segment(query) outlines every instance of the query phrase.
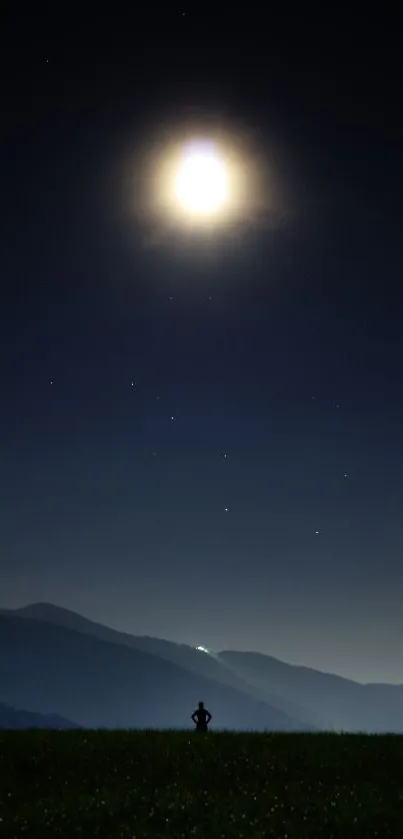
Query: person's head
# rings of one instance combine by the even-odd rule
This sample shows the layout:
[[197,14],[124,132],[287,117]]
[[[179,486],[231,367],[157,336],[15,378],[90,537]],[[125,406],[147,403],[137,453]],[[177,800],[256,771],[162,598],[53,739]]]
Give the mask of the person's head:
[[204,704],[201,700],[198,704],[199,709],[203,709],[204,708]]

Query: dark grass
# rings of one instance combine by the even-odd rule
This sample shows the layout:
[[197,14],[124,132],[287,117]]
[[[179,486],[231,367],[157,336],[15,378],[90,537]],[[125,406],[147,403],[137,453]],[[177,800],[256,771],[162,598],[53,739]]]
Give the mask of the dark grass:
[[176,837],[205,837],[209,839],[275,837],[279,839],[348,839],[352,837],[391,837],[403,839],[403,736],[381,735],[207,733],[199,734],[184,732],[71,731],[65,732],[26,731],[22,732],[0,732],[0,837],[93,837]]

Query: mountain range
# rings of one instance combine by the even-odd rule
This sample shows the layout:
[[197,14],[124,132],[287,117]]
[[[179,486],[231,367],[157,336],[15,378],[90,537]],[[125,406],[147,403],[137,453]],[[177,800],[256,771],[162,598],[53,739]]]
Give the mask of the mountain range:
[[27,711],[19,709],[0,703],[0,730],[37,728],[42,729],[68,729],[79,728],[75,724],[57,715],[46,715]]
[[199,700],[203,700],[213,715],[212,728],[235,730],[335,730],[379,732],[403,731],[403,685],[370,684],[366,685],[306,667],[291,665],[269,656],[251,652],[227,651],[211,653],[185,645],[147,636],[136,636],[114,630],[71,611],[51,604],[38,603],[14,610],[0,609],[0,703],[28,709],[33,714],[54,715],[64,718],[66,724],[91,727],[166,728],[191,728],[190,715]]

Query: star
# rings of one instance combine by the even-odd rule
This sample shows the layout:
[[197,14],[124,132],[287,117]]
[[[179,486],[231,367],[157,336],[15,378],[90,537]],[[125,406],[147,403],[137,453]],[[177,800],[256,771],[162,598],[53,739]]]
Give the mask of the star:
[[175,419],[175,416],[170,416],[170,420],[173,421],[175,421],[176,417]]
[[320,531],[318,530],[316,531],[315,532],[316,537],[317,536],[320,535]]
[[348,473],[343,473],[343,476],[342,474],[343,479],[347,479],[348,477]]
[[224,512],[229,512],[229,508],[228,507],[224,507]]
[[222,453],[222,457],[225,459],[227,459],[227,453]]
[[133,380],[131,383],[131,387],[134,388],[135,387],[135,383]]
[[53,379],[50,379],[50,385],[53,385],[54,381]]

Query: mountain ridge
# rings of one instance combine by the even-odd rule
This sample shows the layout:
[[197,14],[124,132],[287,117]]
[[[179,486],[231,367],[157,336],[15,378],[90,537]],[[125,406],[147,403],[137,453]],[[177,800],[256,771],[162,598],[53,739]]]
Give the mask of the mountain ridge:
[[82,633],[46,622],[2,613],[0,620],[0,700],[10,704],[30,707],[35,712],[46,713],[55,712],[89,727],[184,728],[198,700],[202,697],[214,710],[214,726],[218,728],[257,730],[269,729],[282,730],[306,730],[307,726],[265,702],[244,694],[230,686],[190,672],[175,663],[156,655],[123,645],[98,639],[93,635]]
[[373,732],[403,731],[403,685],[390,685],[383,683],[369,683],[365,685],[337,674],[328,673],[301,665],[290,664],[263,653],[225,650],[212,654],[207,654],[187,645],[148,636],[136,636],[121,632],[86,618],[71,610],[45,603],[36,603],[14,610],[0,610],[0,617],[12,616],[21,622],[38,623],[66,628],[85,637],[93,637],[121,648],[144,653],[161,662],[165,661],[180,667],[182,673],[205,680],[200,685],[201,690],[211,683],[235,690],[235,695],[266,705],[277,720],[284,714],[287,725],[297,723],[310,730],[361,730]]
[[56,714],[43,714],[26,710],[21,708],[16,708],[10,705],[0,703],[0,730],[12,730],[32,728],[49,729],[80,729],[79,725]]
[[[113,629],[83,616],[69,609],[44,602],[29,604],[16,610],[0,610],[0,615],[5,613],[19,616],[24,619],[40,620],[68,627],[80,632],[93,634],[97,637],[113,643],[122,643],[130,647],[152,653],[177,663],[195,672],[229,685],[261,701],[261,695],[254,685],[250,685],[220,658],[218,654],[207,655],[186,644],[181,644],[152,636],[136,636]],[[309,714],[295,702],[269,693],[265,700],[275,708],[300,720],[306,725],[314,725]]]

